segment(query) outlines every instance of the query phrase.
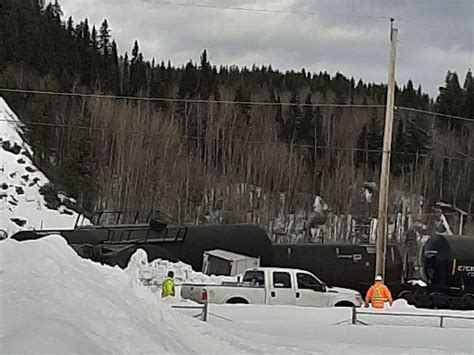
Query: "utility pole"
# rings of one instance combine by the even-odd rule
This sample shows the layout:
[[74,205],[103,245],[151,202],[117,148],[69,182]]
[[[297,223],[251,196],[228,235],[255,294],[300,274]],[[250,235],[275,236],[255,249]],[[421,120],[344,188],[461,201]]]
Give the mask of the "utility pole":
[[385,276],[386,245],[387,233],[388,189],[389,191],[390,163],[394,107],[395,81],[395,70],[398,30],[393,27],[394,18],[390,18],[390,50],[386,108],[384,136],[381,171],[380,177],[379,200],[378,217],[377,234],[376,257],[376,275],[380,275]]

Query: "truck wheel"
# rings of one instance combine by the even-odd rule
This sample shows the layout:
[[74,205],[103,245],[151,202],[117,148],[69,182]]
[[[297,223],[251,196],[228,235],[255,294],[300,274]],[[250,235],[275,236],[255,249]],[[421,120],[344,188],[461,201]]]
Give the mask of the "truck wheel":
[[336,302],[335,307],[354,307],[356,306],[352,303],[348,301],[342,301],[337,303]]
[[230,304],[249,304],[249,302],[245,299],[239,297],[235,297],[230,299],[225,303]]

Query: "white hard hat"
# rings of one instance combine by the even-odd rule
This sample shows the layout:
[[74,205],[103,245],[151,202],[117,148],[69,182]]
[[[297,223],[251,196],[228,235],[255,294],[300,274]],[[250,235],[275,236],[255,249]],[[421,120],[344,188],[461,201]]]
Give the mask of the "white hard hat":
[[383,279],[384,278],[380,275],[378,275],[375,277],[375,281],[382,281]]

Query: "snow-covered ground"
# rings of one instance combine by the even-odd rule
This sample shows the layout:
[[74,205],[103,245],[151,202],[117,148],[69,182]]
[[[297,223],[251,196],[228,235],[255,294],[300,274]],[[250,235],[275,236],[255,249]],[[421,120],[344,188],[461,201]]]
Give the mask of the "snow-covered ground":
[[[61,205],[56,210],[47,208],[45,199],[40,193],[40,188],[49,182],[46,176],[30,161],[33,154],[31,148],[22,140],[23,126],[21,122],[2,97],[0,97],[0,230],[6,231],[9,236],[20,230],[35,229],[73,228],[78,214]],[[67,198],[60,195],[59,200]]]
[[[0,352],[5,353],[144,353],[289,353],[338,354],[343,353],[364,354],[419,354],[423,353],[474,354],[473,327],[465,323],[447,323],[447,328],[440,329],[433,324],[425,324],[417,317],[410,321],[395,317],[376,317],[364,319],[369,325],[349,325],[350,309],[321,309],[278,306],[234,305],[210,305],[209,321],[205,323],[192,317],[199,311],[171,309],[171,305],[176,303],[187,304],[178,298],[162,300],[156,292],[140,283],[143,273],[143,252],[136,252],[126,270],[105,266],[80,258],[60,236],[50,236],[39,240],[20,242],[8,239],[0,242]],[[438,311],[417,310],[398,302],[392,312],[433,313]],[[474,316],[474,312],[442,312],[446,314],[460,314]],[[174,268],[171,264],[154,269]]]
[[[210,311],[217,316],[210,315],[208,322],[256,345],[261,344],[278,348],[285,352],[335,354],[349,353],[356,354],[474,354],[474,321],[452,321],[447,329],[436,328],[440,320],[432,320],[430,324],[417,317],[407,319],[394,317],[372,316],[362,318],[370,325],[349,325],[350,310],[341,308],[328,308],[324,309],[283,306],[237,305],[210,305]],[[422,311],[402,308],[403,312],[419,313]],[[391,311],[400,311],[400,307]],[[474,312],[469,312],[473,317]]]

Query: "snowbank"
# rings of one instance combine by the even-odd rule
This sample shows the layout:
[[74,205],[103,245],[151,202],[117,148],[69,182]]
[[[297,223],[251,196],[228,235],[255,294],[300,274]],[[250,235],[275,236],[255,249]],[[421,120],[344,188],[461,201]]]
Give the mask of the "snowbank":
[[[0,227],[10,236],[20,230],[37,229],[73,228],[78,214],[61,204],[57,210],[48,208],[45,199],[40,193],[40,188],[50,182],[48,178],[34,165],[31,159],[33,155],[32,149],[22,140],[23,125],[19,119],[6,103],[4,99],[0,96]],[[60,196],[57,201],[64,202],[65,196]]]
[[154,294],[143,287],[137,277],[139,271],[136,266],[140,261],[136,255],[127,270],[105,266],[78,257],[61,236],[49,236],[39,240],[20,242],[9,239],[0,242],[0,284],[1,300],[0,329],[0,348],[3,353],[23,352],[48,353],[181,353],[212,351],[222,351],[235,352],[235,348],[228,343],[219,341],[199,332],[200,327],[213,327],[172,310]]
[[143,284],[149,288],[154,292],[158,292],[161,288],[162,281],[166,278],[168,272],[173,270],[174,274],[175,284],[179,287],[182,283],[215,284],[219,284],[225,281],[237,281],[236,277],[207,275],[200,272],[194,271],[190,265],[180,262],[172,262],[167,260],[157,259],[149,263],[147,260],[147,255],[145,251],[139,248],[132,256],[131,260],[127,268],[128,271],[131,268],[137,271],[137,279],[141,280]]

